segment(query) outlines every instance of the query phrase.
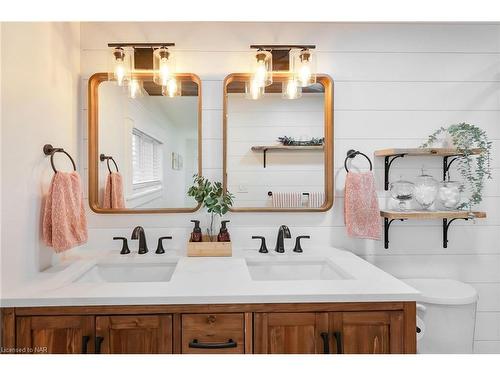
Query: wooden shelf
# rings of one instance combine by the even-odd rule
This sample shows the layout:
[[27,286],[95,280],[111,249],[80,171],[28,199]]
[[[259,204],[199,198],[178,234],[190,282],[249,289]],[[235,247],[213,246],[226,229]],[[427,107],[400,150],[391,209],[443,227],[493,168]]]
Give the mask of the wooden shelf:
[[312,151],[310,150],[319,151],[324,151],[324,145],[312,146],[297,146],[275,145],[261,145],[257,146],[251,146],[251,150],[255,152],[263,151],[263,167],[266,168],[267,151],[293,151],[291,152],[300,151]]
[[[403,211],[385,210],[380,211],[380,216],[385,218],[398,220],[401,219],[417,219],[421,220],[430,219],[462,219],[469,218],[469,212],[461,210],[447,211]],[[484,212],[473,211],[472,213],[475,218],[486,218],[486,213]]]
[[[374,154],[375,156],[380,157],[401,155],[416,156],[460,156],[464,154],[460,152],[455,148],[389,148],[385,149],[376,150]],[[472,150],[472,154],[476,155],[480,154],[482,150],[478,148]]]
[[[464,155],[455,148],[388,148],[388,149],[375,150],[374,155],[377,157],[384,157],[385,161],[384,188],[386,191],[389,190],[389,174],[390,168],[394,160],[408,156],[437,156],[443,158],[443,181],[446,181],[446,177],[453,162]],[[471,150],[473,155],[479,155],[483,151],[479,147]]]
[[[448,211],[406,211],[380,210],[380,216],[384,218],[384,246],[387,250],[389,246],[389,229],[392,222],[396,220],[403,221],[411,219],[421,220],[432,219],[442,219],[443,237],[443,248],[447,248],[448,240],[448,230],[450,225],[453,221],[461,219],[466,221],[470,219],[469,215],[469,211],[460,210]],[[478,211],[471,212],[473,216],[472,219],[486,218],[486,213]]]

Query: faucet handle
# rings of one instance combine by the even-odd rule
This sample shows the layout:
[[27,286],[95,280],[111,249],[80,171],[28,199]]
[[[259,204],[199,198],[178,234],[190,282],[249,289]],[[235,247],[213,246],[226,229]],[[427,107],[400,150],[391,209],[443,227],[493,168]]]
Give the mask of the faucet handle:
[[252,236],[252,239],[260,239],[261,241],[261,245],[259,251],[259,253],[268,253],[268,249],[267,249],[265,237],[261,236]]
[[124,255],[130,253],[130,248],[129,250],[128,245],[127,238],[123,237],[113,237],[113,240],[122,240],[122,250],[121,248],[120,254]]
[[163,236],[158,239],[158,243],[157,248],[155,253],[157,254],[161,254],[165,253],[165,249],[163,247],[163,240],[168,239],[172,240],[172,236]]
[[308,235],[303,235],[301,236],[297,236],[295,246],[293,250],[294,252],[301,253],[303,252],[303,249],[302,249],[300,240],[303,239],[310,239],[310,236]]

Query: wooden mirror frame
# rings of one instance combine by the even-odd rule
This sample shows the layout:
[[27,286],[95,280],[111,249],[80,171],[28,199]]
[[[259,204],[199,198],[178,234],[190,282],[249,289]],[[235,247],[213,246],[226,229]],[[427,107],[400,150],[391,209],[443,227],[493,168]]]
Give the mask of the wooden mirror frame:
[[[98,133],[99,129],[98,118],[98,91],[99,85],[103,82],[108,81],[108,73],[100,72],[92,75],[89,80],[88,85],[88,161],[89,203],[90,207],[95,213],[104,214],[136,214],[159,213],[189,213],[197,211],[201,205],[197,204],[196,206],[187,208],[166,208],[144,209],[106,209],[99,206],[99,190],[98,181],[99,166],[98,143]],[[181,80],[189,80],[197,84],[198,88],[197,94],[198,99],[198,174],[202,176],[202,111],[201,80],[197,75],[190,73],[179,73],[174,76]],[[134,78],[143,79],[149,79],[153,80],[153,74],[151,71],[133,72]]]
[[[323,206],[316,208],[285,208],[263,207],[231,207],[230,211],[235,212],[323,212],[327,211],[333,206],[334,198],[333,163],[334,159],[333,154],[333,134],[334,126],[333,121],[334,99],[333,93],[334,83],[330,76],[323,74],[317,74],[317,83],[323,84],[324,90],[324,135],[325,139],[324,148],[324,162],[325,200]],[[247,73],[235,73],[225,76],[223,90],[223,186],[226,191],[228,185],[227,172],[227,129],[228,125],[227,121],[228,99],[228,85],[233,82],[242,82],[249,81],[251,74]],[[291,75],[287,72],[273,72],[273,82],[282,82],[288,79]]]

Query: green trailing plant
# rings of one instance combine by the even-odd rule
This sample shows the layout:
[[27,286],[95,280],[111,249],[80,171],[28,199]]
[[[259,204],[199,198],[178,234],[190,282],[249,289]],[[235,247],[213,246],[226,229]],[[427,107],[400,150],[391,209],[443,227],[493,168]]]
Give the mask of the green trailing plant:
[[205,208],[211,215],[210,227],[206,230],[211,240],[213,239],[214,235],[213,227],[214,221],[214,216],[217,215],[221,217],[228,212],[231,206],[233,205],[234,195],[224,189],[221,182],[213,182],[196,174],[193,177],[193,185],[188,190],[187,195],[192,197]]
[[[447,127],[441,127],[429,136],[427,140],[421,147],[426,148],[430,147],[438,141],[438,136],[448,134],[457,150],[462,156],[457,161],[457,169],[460,174],[467,185],[470,196],[468,202],[465,202],[458,208],[471,210],[473,206],[482,202],[482,192],[486,179],[491,179],[491,154],[492,142],[488,140],[488,137],[485,131],[474,125],[463,122],[464,123],[454,124]],[[477,156],[473,154],[473,149],[479,149],[482,151]]]
[[314,137],[307,141],[299,141],[294,139],[293,137],[284,136],[278,138],[278,141],[282,143],[283,145],[288,146],[322,146],[324,143],[324,137],[322,138],[314,138]]

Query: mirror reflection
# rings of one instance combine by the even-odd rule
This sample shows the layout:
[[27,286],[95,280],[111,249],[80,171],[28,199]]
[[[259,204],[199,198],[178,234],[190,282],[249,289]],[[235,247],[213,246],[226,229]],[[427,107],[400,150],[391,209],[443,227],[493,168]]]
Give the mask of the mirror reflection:
[[326,134],[325,87],[321,82],[301,89],[300,95],[290,95],[291,90],[285,77],[266,87],[262,95],[255,97],[247,82],[235,79],[226,85],[226,132],[225,136],[226,156],[226,188],[235,195],[234,208],[243,210],[262,209],[320,210],[327,205],[327,182],[330,178],[326,170],[326,151],[329,140],[325,141]]
[[151,78],[139,81],[132,80],[126,88],[118,86],[116,82],[106,81],[99,83],[98,90],[98,200],[100,208],[110,210],[144,210],[170,208],[193,208],[198,205],[193,198],[187,196],[187,189],[192,183],[192,175],[199,173],[199,141],[198,137],[199,119],[198,83],[188,80],[179,80],[173,96],[163,92],[161,86],[156,85]]

